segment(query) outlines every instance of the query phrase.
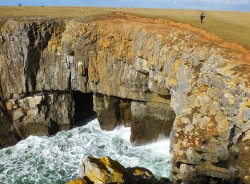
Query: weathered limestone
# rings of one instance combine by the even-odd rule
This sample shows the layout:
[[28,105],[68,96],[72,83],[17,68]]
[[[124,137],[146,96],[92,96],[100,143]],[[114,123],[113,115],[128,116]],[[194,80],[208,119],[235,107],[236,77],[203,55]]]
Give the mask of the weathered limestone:
[[120,118],[119,99],[118,99],[115,97],[106,96],[98,94],[96,95],[94,95],[94,109],[97,113],[98,118],[101,128],[105,130],[112,130],[117,126],[121,124]]
[[166,99],[165,101],[161,98],[162,102],[144,102],[134,101],[113,97],[108,96],[99,94],[94,94],[94,109],[97,113],[97,115],[101,128],[107,130],[113,130],[115,127],[120,125],[131,126],[131,140],[135,145],[143,144],[151,142],[156,141],[160,138],[165,137],[170,135],[171,129],[175,118],[175,114],[170,106],[170,100]]
[[83,175],[83,179],[77,179],[73,181],[68,182],[67,184],[92,184],[90,183],[97,184],[107,184],[111,183],[130,184],[145,184],[143,183],[152,184],[165,184],[169,183],[167,182],[162,181],[164,180],[158,181],[149,170],[142,168],[137,167],[131,168],[126,168],[119,163],[120,162],[115,161],[108,157],[102,157],[98,159],[93,157],[89,157],[83,161],[83,167],[82,165]]
[[13,99],[5,101],[7,110],[6,113],[12,116],[12,120],[14,128],[17,133],[21,138],[25,138],[30,135],[50,135],[62,130],[68,129],[72,125],[73,117],[72,111],[74,110],[73,104],[73,100],[70,94],[39,94],[37,95],[31,96],[20,99]]
[[165,102],[157,103],[147,102],[149,103],[141,102],[132,102],[131,105],[132,118],[131,125],[131,141],[136,144],[141,144],[156,141],[160,138],[164,137],[169,136],[172,128],[173,122],[175,118],[175,114],[169,105],[170,101],[166,100]]
[[[71,94],[72,90],[84,93],[92,92],[100,95],[95,97],[95,108],[103,128],[112,129],[119,124],[131,123],[132,131],[132,141],[145,143],[149,139],[144,135],[149,136],[150,141],[157,139],[160,134],[167,135],[172,125],[172,121],[176,115],[171,133],[171,147],[173,155],[173,181],[187,183],[191,181],[208,182],[212,180],[219,182],[224,180],[230,182],[238,181],[243,183],[249,180],[249,165],[245,163],[248,158],[250,124],[249,113],[250,104],[249,69],[249,50],[235,44],[224,42],[215,36],[203,31],[192,28],[163,20],[152,22],[147,19],[133,17],[128,21],[121,19],[116,19],[87,22],[83,20],[58,21],[50,20],[38,20],[27,22],[9,20],[1,26],[0,43],[0,108],[9,118],[1,120],[5,125],[1,125],[7,132],[27,136],[23,130],[43,116],[43,110],[36,107],[37,100],[29,104],[32,108],[20,108],[19,101],[36,95],[42,91],[51,96],[55,93]],[[60,112],[55,112],[56,121],[62,121]],[[62,105],[64,110],[71,103]],[[48,121],[41,120],[41,125]],[[35,132],[30,126],[29,131]],[[58,107],[52,108],[62,110]]]

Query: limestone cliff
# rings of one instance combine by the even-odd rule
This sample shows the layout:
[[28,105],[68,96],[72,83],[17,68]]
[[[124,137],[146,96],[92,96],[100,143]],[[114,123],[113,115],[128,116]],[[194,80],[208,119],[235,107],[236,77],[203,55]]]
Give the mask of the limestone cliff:
[[173,155],[173,178],[175,182],[198,183],[213,181],[238,181],[243,183],[249,181],[249,171],[250,122],[249,51],[236,44],[228,43],[217,37],[202,30],[188,26],[164,20],[155,20],[126,16],[126,18],[117,18],[87,21],[82,19],[74,20],[44,20],[40,19],[23,21],[18,20],[7,20],[1,24],[0,41],[0,87],[1,127],[0,136],[1,146],[9,145],[31,134],[45,134],[49,135],[72,126],[75,118],[85,117],[93,108],[89,98],[78,97],[85,94],[94,93],[94,107],[102,128],[110,130],[121,123],[131,127],[131,139],[136,145],[156,140],[161,136],[168,136],[171,130],[171,147]]

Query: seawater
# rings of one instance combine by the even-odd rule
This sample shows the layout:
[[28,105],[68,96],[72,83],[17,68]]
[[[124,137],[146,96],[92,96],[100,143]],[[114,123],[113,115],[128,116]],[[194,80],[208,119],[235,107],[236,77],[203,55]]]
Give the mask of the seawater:
[[134,146],[129,142],[130,132],[130,128],[126,127],[118,127],[113,131],[105,131],[101,130],[97,119],[94,119],[86,125],[69,130],[60,132],[51,137],[43,136],[44,137],[31,136],[26,139],[21,141],[14,146],[0,150],[0,184],[63,184],[67,181],[81,176],[81,171],[80,167],[82,160],[89,156],[99,157],[104,156],[108,156],[115,160],[116,160],[126,167],[131,167],[138,166],[147,168],[158,177],[168,177],[171,169],[170,163],[171,157],[169,153],[169,140],[167,139],[143,146]]

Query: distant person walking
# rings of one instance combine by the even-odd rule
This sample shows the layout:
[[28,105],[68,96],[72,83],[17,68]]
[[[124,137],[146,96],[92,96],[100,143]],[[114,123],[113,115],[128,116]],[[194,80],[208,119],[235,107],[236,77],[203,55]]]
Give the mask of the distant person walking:
[[203,22],[204,17],[205,19],[205,15],[203,11],[200,16],[201,25]]

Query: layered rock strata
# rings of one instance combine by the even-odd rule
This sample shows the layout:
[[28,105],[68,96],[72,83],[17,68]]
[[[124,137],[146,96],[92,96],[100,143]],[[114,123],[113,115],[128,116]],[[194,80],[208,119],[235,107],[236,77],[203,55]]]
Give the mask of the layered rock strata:
[[23,139],[30,135],[50,135],[55,133],[61,130],[69,129],[71,124],[73,114],[70,113],[73,111],[71,96],[67,94],[43,94],[39,95],[35,95],[19,99],[12,99],[6,101],[7,105],[7,113],[12,114],[12,119],[13,125],[18,135]]
[[[9,20],[1,24],[0,45],[0,75],[1,123],[1,146],[14,143],[19,138],[38,132],[43,129],[43,134],[47,134],[54,121],[59,129],[72,126],[74,103],[70,103],[74,91],[85,93],[94,92],[94,107],[102,127],[109,130],[120,124],[131,125],[131,139],[134,143],[139,144],[155,140],[162,135],[166,136],[171,131],[171,146],[173,157],[173,178],[176,183],[208,182],[221,181],[248,183],[249,179],[249,168],[250,122],[249,51],[236,44],[225,42],[217,37],[202,30],[164,20],[152,20],[127,16],[128,21],[122,18],[107,19],[91,21],[77,20],[37,20],[21,21]],[[57,96],[54,101],[47,102],[41,93]],[[29,102],[23,106],[21,100],[28,101],[32,97],[34,102]],[[52,109],[45,109],[52,105]]]

